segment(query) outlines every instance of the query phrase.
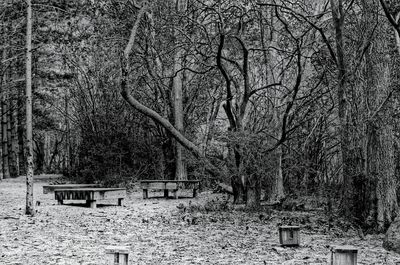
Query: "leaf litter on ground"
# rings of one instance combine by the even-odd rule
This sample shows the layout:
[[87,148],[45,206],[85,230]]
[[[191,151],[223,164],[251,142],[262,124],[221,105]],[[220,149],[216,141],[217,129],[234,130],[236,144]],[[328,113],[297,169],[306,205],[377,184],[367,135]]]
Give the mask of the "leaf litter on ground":
[[[226,196],[207,192],[201,193],[198,198],[181,198],[177,200],[160,198],[142,199],[140,191],[130,192],[123,207],[113,206],[113,201],[94,210],[80,205],[57,205],[53,194],[42,194],[42,187],[46,182],[35,182],[34,187],[35,201],[41,201],[36,207],[36,215],[32,217],[24,215],[25,191],[24,178],[5,180],[0,183],[0,264],[105,264],[106,256],[105,249],[109,246],[123,245],[129,248],[129,264],[292,264],[296,265],[307,264],[328,264],[331,245],[352,245],[358,248],[358,264],[374,264],[391,265],[400,264],[400,255],[383,249],[382,244],[383,235],[368,235],[361,239],[358,232],[341,219],[328,231],[327,216],[321,211],[278,211],[267,208],[257,211],[246,211],[242,206],[233,206]],[[300,246],[293,248],[280,247],[278,240],[278,225],[297,225],[301,226]]]

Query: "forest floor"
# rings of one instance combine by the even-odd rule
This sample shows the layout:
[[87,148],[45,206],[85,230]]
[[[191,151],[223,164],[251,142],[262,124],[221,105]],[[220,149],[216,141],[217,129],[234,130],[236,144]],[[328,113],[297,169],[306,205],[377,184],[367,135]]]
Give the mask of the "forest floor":
[[[43,194],[42,186],[46,183],[44,179],[35,182],[34,187],[35,201],[39,201],[34,218],[24,215],[25,195],[25,184],[23,178],[2,181],[0,185],[0,264],[105,264],[105,248],[112,245],[123,245],[129,247],[129,264],[276,264],[328,264],[329,256],[329,247],[333,245],[352,245],[358,248],[358,264],[400,264],[400,255],[386,251],[381,247],[383,235],[368,235],[362,240],[357,232],[348,227],[345,222],[337,222],[337,226],[329,231],[324,211],[312,211],[294,212],[267,210],[256,212],[247,212],[227,204],[224,195],[207,192],[200,193],[198,198],[181,198],[177,200],[160,198],[142,199],[140,190],[129,193],[123,207],[114,206],[116,202],[100,206],[96,209],[87,208],[82,205],[57,205],[53,194]],[[297,224],[301,226],[301,246],[294,248],[283,248],[278,244],[278,224]]]

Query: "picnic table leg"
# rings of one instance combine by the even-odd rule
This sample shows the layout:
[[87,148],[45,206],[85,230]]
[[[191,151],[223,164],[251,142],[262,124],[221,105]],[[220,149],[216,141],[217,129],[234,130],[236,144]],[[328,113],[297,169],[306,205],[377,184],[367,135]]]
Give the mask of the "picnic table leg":
[[164,197],[167,198],[169,197],[169,193],[168,189],[164,189]]
[[147,199],[148,197],[148,190],[147,189],[143,189],[143,199]]
[[193,197],[194,199],[197,195],[197,189],[193,189]]
[[123,200],[123,198],[118,198],[118,206],[122,206]]
[[97,208],[96,200],[95,200],[86,201],[88,202],[86,203],[90,205],[90,208]]
[[63,205],[63,200],[58,199],[60,200],[58,200],[58,205]]

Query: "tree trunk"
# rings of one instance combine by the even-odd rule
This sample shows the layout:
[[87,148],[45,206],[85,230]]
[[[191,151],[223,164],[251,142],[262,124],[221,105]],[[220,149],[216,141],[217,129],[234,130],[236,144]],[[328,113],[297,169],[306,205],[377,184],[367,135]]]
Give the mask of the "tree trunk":
[[44,170],[45,173],[49,173],[51,170],[50,159],[51,161],[51,140],[50,133],[48,132],[44,132]]
[[[8,133],[7,127],[8,123],[8,117],[9,117],[8,113],[9,109],[8,104],[8,95],[7,97],[8,92],[4,88],[2,92],[1,106],[2,122],[1,121],[2,135],[2,152],[3,168],[3,172],[4,178],[10,178],[9,164]],[[3,72],[3,87],[7,85],[7,77],[6,79],[7,74]],[[6,51],[7,50],[3,49],[3,58],[6,58]]]
[[2,160],[3,155],[3,151],[1,147],[0,150],[0,183],[4,178],[3,163],[3,158]]
[[380,148],[378,154],[378,160],[379,168],[378,181],[376,189],[377,205],[377,215],[376,222],[377,226],[376,229],[381,232],[385,231],[396,217],[398,209],[397,198],[396,194],[397,188],[397,182],[395,174],[394,147],[394,135],[392,127],[389,125],[383,125],[379,139],[380,143]]
[[[368,214],[367,218],[368,222],[368,227],[376,231],[382,232],[386,230],[397,215],[398,207],[396,192],[397,188],[395,154],[395,135],[393,127],[394,121],[391,114],[392,108],[391,91],[398,84],[394,76],[397,70],[394,58],[398,57],[396,41],[397,31],[392,36],[392,40],[388,42],[387,33],[384,28],[379,33],[383,35],[374,42],[373,48],[368,51],[366,55],[366,74],[368,95],[366,93],[368,107],[372,110],[369,119],[367,130],[368,147],[367,151],[367,165],[366,169],[368,178],[368,182],[373,184],[368,191],[370,200],[367,206]],[[365,12],[372,12],[369,6],[364,6]]]
[[17,110],[18,108],[17,123],[18,124],[17,129],[18,151],[18,157],[19,164],[18,166],[20,175],[26,175],[26,166],[25,145],[24,146],[25,139],[25,123],[24,119],[26,116],[24,111],[24,96],[23,89],[18,89]]
[[20,168],[19,153],[18,132],[18,117],[19,113],[17,99],[15,102],[15,105],[13,113],[13,124],[12,133],[13,137],[12,142],[12,150],[14,158],[15,168],[15,172],[16,176],[20,176]]
[[[233,203],[237,204],[242,203],[246,201],[245,195],[245,191],[244,182],[241,175],[239,170],[241,162],[241,155],[239,151],[239,147],[233,143],[228,143],[228,159],[232,162],[228,164],[228,171],[231,177],[231,182],[233,193]],[[231,88],[231,81],[222,63],[222,53],[224,46],[225,39],[225,35],[221,34],[217,57],[217,63],[218,67],[226,82],[226,102],[222,105],[229,122],[229,126],[228,131],[237,132],[238,127],[236,121],[233,111],[232,100],[233,98]]]
[[[356,217],[357,207],[355,198],[357,196],[354,183],[354,177],[360,174],[359,167],[359,153],[354,144],[351,150],[351,146],[349,118],[348,100],[347,97],[350,91],[346,91],[346,75],[347,71],[345,62],[344,45],[343,35],[344,17],[343,5],[342,0],[330,0],[335,33],[336,53],[336,59],[338,71],[337,76],[337,99],[338,103],[339,131],[341,155],[341,159],[343,167],[342,171],[343,187],[343,200],[341,205],[343,212],[348,218],[352,219]],[[356,134],[356,129],[352,131]]]
[[274,201],[278,201],[282,200],[285,196],[284,189],[282,163],[282,158],[283,154],[282,150],[282,146],[278,146],[276,152],[277,166],[273,185],[274,189],[273,193]]
[[[9,82],[8,77],[9,69],[6,68],[6,65],[3,65],[2,70],[1,83],[2,83],[1,108],[1,112],[2,118],[1,118],[2,152],[3,178],[10,178],[9,164],[8,133],[7,127],[8,123],[8,109],[9,111],[8,105],[9,99],[7,87]],[[3,48],[2,57],[3,61],[5,61],[9,55],[6,48]],[[2,43],[7,43],[6,36],[7,31],[7,27],[3,26],[4,32],[3,30],[4,36],[4,42]]]
[[[2,106],[5,87],[4,81],[5,71],[5,67],[1,61],[5,61],[6,57],[6,52],[4,47],[3,49],[0,64],[0,92],[2,95],[0,105],[1,109],[0,112],[3,116],[3,104]],[[3,143],[2,121],[1,119],[0,135],[1,139],[0,158],[0,166],[1,164],[0,171],[0,181],[3,180],[4,176],[4,169],[3,164],[4,166],[3,159],[3,152],[4,154]],[[4,24],[2,28],[3,40],[7,39],[6,38],[6,28]],[[6,43],[5,40],[4,43]]]
[[246,207],[249,209],[257,209],[260,207],[261,195],[261,186],[260,177],[255,175],[252,175],[247,177],[246,187],[247,193],[246,199],[247,199],[246,203]]
[[233,203],[235,204],[239,204],[244,203],[247,201],[245,187],[245,181],[244,176],[240,176],[237,172],[237,170],[235,170],[235,173],[232,173],[231,178],[231,183],[233,194]]
[[[262,32],[262,46],[264,50],[263,55],[264,63],[266,67],[266,83],[273,83],[277,82],[276,64],[278,64],[279,56],[275,49],[266,49],[267,46],[280,47],[280,44],[276,30],[267,30],[265,41],[264,36]],[[265,198],[269,198],[269,200],[274,201],[280,200],[285,197],[283,181],[282,156],[282,147],[278,146],[274,154],[276,158],[276,164],[274,160],[273,166],[275,166],[271,181],[270,186],[267,190],[268,194],[265,194]],[[280,98],[284,98],[279,89],[272,87],[271,90],[272,103],[269,112],[273,115],[272,124],[275,132],[276,132],[275,136],[276,140],[280,138],[279,110],[276,106],[282,105]],[[274,9],[271,9],[267,11],[265,15],[268,22],[276,28],[280,24],[276,23],[277,19],[275,15]]]
[[[9,102],[10,106],[8,114],[9,115],[8,122],[8,130],[9,148],[9,155],[10,177],[19,177],[19,172],[18,149],[17,126],[17,104],[16,95],[18,94],[13,91],[18,88],[10,85],[9,90],[10,99]],[[13,70],[16,71],[16,69]]]
[[[173,96],[174,123],[175,128],[181,133],[184,134],[183,115],[183,96],[182,77],[182,73],[178,72],[182,67],[182,60],[183,52],[181,48],[177,46],[177,50],[174,57],[174,66],[173,72],[176,76],[173,78],[173,86],[172,90]],[[185,166],[183,151],[184,152],[182,145],[179,142],[175,141],[175,180],[187,180],[186,164]],[[175,38],[178,39],[176,31],[175,33]],[[178,41],[176,44],[179,45]]]
[[42,174],[44,171],[45,163],[44,159],[45,155],[44,150],[44,141],[43,137],[36,137],[38,138],[33,140],[33,141],[35,145],[34,148],[34,162],[36,169],[36,173],[38,174]]
[[71,150],[70,141],[70,131],[69,112],[69,104],[68,95],[66,95],[65,98],[65,160],[64,169],[68,176],[70,176],[71,171],[70,154]]
[[26,44],[27,51],[26,54],[26,117],[27,151],[27,170],[26,183],[27,187],[26,192],[26,214],[30,215],[34,215],[33,190],[33,172],[34,168],[33,161],[33,153],[32,112],[32,7],[31,0],[27,0],[27,21]]
[[166,170],[166,163],[167,163],[165,158],[163,148],[160,148],[156,150],[157,152],[156,156],[157,155],[155,163],[155,167],[154,169],[156,176],[160,177],[158,178],[163,178],[164,175]]

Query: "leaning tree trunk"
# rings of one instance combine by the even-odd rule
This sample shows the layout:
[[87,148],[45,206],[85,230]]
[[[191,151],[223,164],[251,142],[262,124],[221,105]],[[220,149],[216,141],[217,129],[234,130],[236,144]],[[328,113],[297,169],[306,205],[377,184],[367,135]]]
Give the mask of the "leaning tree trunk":
[[[139,24],[142,18],[145,14],[148,7],[146,2],[143,7],[140,9],[135,22],[132,28],[129,40],[125,48],[124,52],[124,56],[122,60],[122,64],[121,68],[122,72],[121,77],[121,96],[125,99],[127,103],[139,112],[148,117],[152,119],[169,132],[172,136],[176,140],[181,144],[197,158],[205,158],[205,156],[201,149],[195,144],[184,136],[181,132],[174,127],[168,120],[152,109],[149,108],[139,102],[136,98],[131,95],[131,91],[128,85],[129,62],[129,58],[134,46]],[[207,160],[204,160],[210,168],[214,168],[211,163],[207,163]]]

